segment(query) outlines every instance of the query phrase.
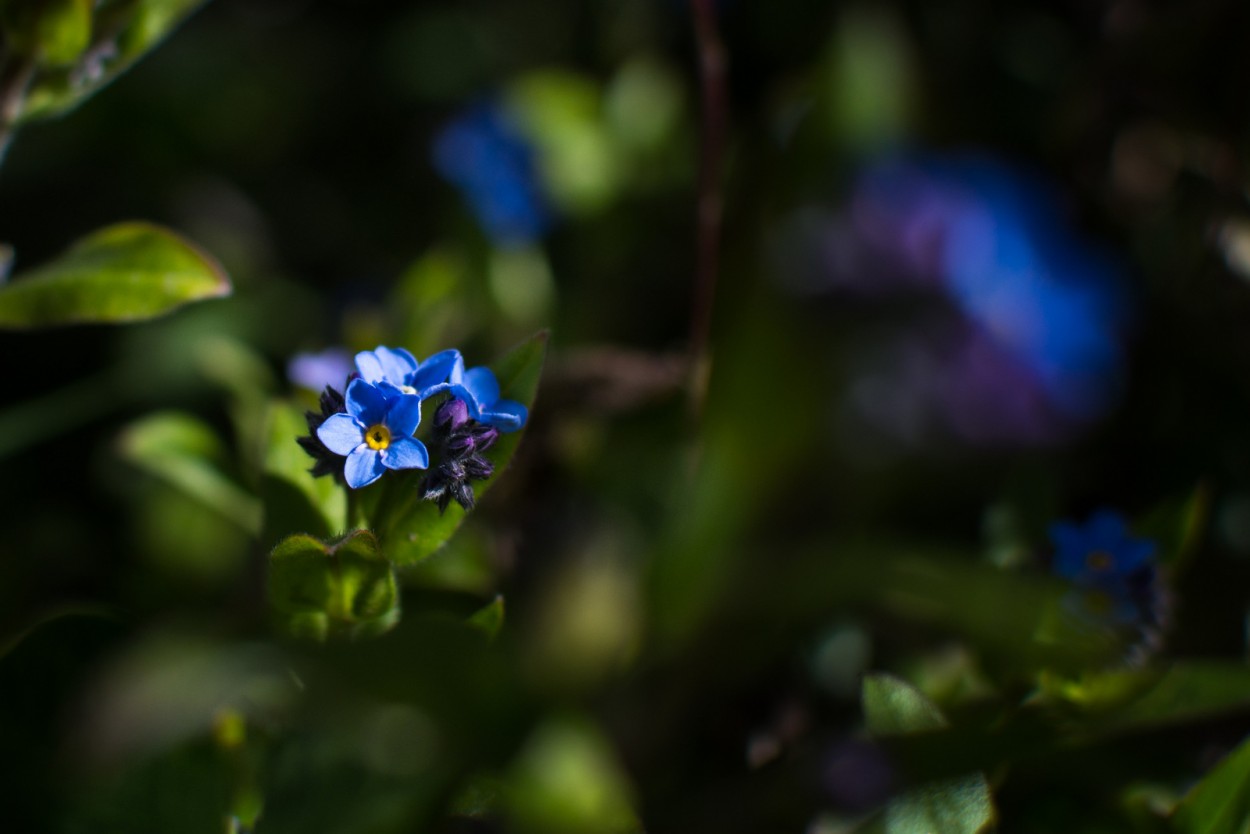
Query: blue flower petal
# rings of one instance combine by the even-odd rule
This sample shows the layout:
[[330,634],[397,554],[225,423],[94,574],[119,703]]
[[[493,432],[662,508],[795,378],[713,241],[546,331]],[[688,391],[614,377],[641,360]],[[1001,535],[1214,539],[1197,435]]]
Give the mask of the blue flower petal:
[[413,379],[413,385],[424,398],[448,389],[450,377],[455,373],[457,383],[463,374],[463,360],[459,350],[450,349],[436,353],[421,363]]
[[408,384],[408,378],[418,367],[417,361],[410,352],[404,349],[394,349],[384,346],[380,346],[373,351],[362,351],[355,356],[356,366],[364,379],[372,383],[385,381],[400,386]]
[[1155,542],[1148,540],[1127,540],[1120,545],[1116,554],[1117,564],[1119,572],[1126,575],[1134,572],[1145,566],[1153,559],[1156,549]]
[[371,384],[363,379],[355,379],[349,386],[346,393],[346,402],[349,413],[356,418],[366,428],[377,423],[383,422],[387,410],[388,398],[385,391]]
[[338,455],[347,455],[363,443],[364,429],[350,414],[338,413],[330,416],[317,430],[317,436],[328,449]]
[[415,468],[422,469],[428,468],[429,462],[429,455],[426,446],[420,441],[411,437],[403,437],[393,441],[382,454],[382,462],[386,467],[394,470]]
[[395,438],[401,438],[410,437],[415,431],[420,422],[421,412],[421,399],[415,395],[403,395],[390,401],[389,410],[385,419],[385,424]]
[[375,481],[384,473],[385,469],[379,451],[369,448],[366,444],[362,444],[347,457],[345,465],[345,476],[348,486],[352,488],[361,488]]
[[391,403],[395,400],[402,397],[415,395],[406,393],[403,389],[389,382],[384,381],[375,384],[374,387],[381,393],[389,408]]
[[489,367],[480,366],[467,370],[463,376],[463,386],[472,394],[472,400],[481,409],[487,409],[500,399],[500,389],[494,374]]
[[505,432],[511,432],[520,429],[525,423],[527,419],[527,408],[520,403],[509,400],[498,400],[480,415],[479,421],[497,428]]
[[1127,527],[1123,518],[1118,514],[1108,510],[1101,510],[1091,516],[1086,523],[1085,534],[1089,543],[1108,550],[1113,550],[1126,540],[1128,535]]

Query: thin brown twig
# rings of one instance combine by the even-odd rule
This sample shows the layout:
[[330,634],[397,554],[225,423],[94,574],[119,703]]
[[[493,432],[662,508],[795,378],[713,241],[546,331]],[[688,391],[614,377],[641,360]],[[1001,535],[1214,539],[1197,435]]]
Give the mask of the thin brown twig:
[[719,256],[723,207],[722,168],[727,120],[726,71],[726,52],[718,31],[714,0],[690,0],[698,56],[701,97],[701,136],[697,212],[696,270],[690,330],[690,348],[692,381],[691,394],[692,412],[697,419],[702,414],[711,362],[710,339],[713,306],[719,269]]

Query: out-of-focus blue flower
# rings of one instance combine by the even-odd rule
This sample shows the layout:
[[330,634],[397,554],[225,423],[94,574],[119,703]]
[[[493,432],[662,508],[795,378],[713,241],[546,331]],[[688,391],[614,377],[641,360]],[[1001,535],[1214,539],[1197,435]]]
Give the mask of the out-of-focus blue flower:
[[455,398],[464,401],[469,418],[505,432],[516,431],[523,427],[529,414],[523,404],[501,398],[499,385],[493,371],[485,365],[465,370],[462,358],[457,354],[450,370],[445,386],[436,386],[435,390],[446,390]]
[[1055,523],[1048,530],[1055,549],[1051,567],[1057,575],[1081,585],[1106,587],[1124,583],[1135,574],[1151,566],[1156,549],[1154,541],[1132,538],[1123,517],[1113,512],[1104,509],[1091,516],[1083,527],[1063,520]]
[[1119,388],[1129,314],[1127,291],[1120,271],[1108,256],[1078,237],[1065,223],[1058,201],[1045,185],[994,159],[971,157],[895,157],[866,166],[855,181],[846,211],[840,215],[808,211],[795,215],[780,241],[790,282],[805,292],[833,289],[874,296],[920,293],[947,300],[960,322],[939,337],[923,332],[912,338],[925,370],[903,366],[895,372],[919,383],[911,420],[955,424],[959,433],[972,442],[1052,442],[1106,413]]
[[344,475],[349,488],[359,488],[374,482],[388,469],[428,468],[429,455],[424,443],[412,437],[420,421],[421,398],[413,396],[388,397],[387,393],[364,379],[355,379],[348,387],[346,395],[347,412],[330,415],[316,430],[317,436],[332,453],[346,456]]
[[345,388],[349,376],[353,370],[351,356],[341,348],[329,348],[318,353],[297,353],[288,363],[287,376],[292,383],[319,393],[328,386],[340,391]]
[[486,233],[496,243],[504,246],[530,243],[541,237],[551,225],[552,215],[539,181],[534,149],[503,107],[497,101],[484,101],[473,105],[446,125],[436,137],[432,148],[434,165],[441,175],[461,190]]
[[397,349],[381,346],[372,351],[362,351],[355,356],[355,366],[364,380],[378,387],[389,396],[406,395],[424,399],[446,388],[446,381],[456,363],[463,363],[457,350],[447,350],[435,354],[423,362],[418,361],[410,352],[402,348]]

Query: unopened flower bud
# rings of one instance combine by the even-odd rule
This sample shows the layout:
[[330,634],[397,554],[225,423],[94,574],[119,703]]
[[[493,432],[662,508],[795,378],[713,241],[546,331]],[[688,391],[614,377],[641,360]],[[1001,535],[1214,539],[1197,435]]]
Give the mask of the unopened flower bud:
[[435,413],[435,425],[439,428],[448,428],[453,431],[459,428],[469,420],[468,408],[465,402],[458,398],[452,398],[443,403]]

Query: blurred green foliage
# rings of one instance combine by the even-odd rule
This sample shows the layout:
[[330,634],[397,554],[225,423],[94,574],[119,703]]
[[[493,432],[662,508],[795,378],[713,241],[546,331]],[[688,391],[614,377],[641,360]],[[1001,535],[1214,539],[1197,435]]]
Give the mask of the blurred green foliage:
[[[1243,831],[1246,825],[1250,491],[1246,160],[1250,129],[1244,94],[1250,14],[1238,3],[1061,7],[1040,3],[715,3],[728,66],[724,223],[706,403],[690,396],[702,86],[690,5],[676,2],[384,2],[353,10],[300,0],[187,2],[1,3],[0,127],[12,140],[0,179],[0,234],[19,269],[0,289],[0,354],[8,386],[0,404],[0,738],[5,739],[6,830],[38,832],[761,831]],[[1056,190],[1072,227],[1104,244],[1127,275],[1125,365],[1099,417],[1047,442],[983,444],[957,432],[899,435],[855,417],[866,398],[888,405],[899,387],[864,385],[863,366],[891,354],[893,337],[943,328],[959,312],[943,288],[890,296],[868,262],[849,264],[879,295],[816,287],[805,276],[846,260],[859,171],[874,158],[967,150],[1009,160]],[[497,471],[473,513],[416,500],[416,473],[352,493],[307,473],[311,461],[294,442],[317,398],[282,375],[297,351],[404,346],[422,358],[451,345],[496,370],[505,396],[530,404],[531,423],[490,450]],[[515,244],[493,239],[469,198],[439,176],[430,148],[449,122],[488,101],[516,123],[553,221],[541,236]],[[1116,620],[1047,571],[1049,523],[1114,505],[1159,547],[1154,622]],[[932,257],[923,222],[909,243]],[[878,784],[850,777],[880,767]]]

